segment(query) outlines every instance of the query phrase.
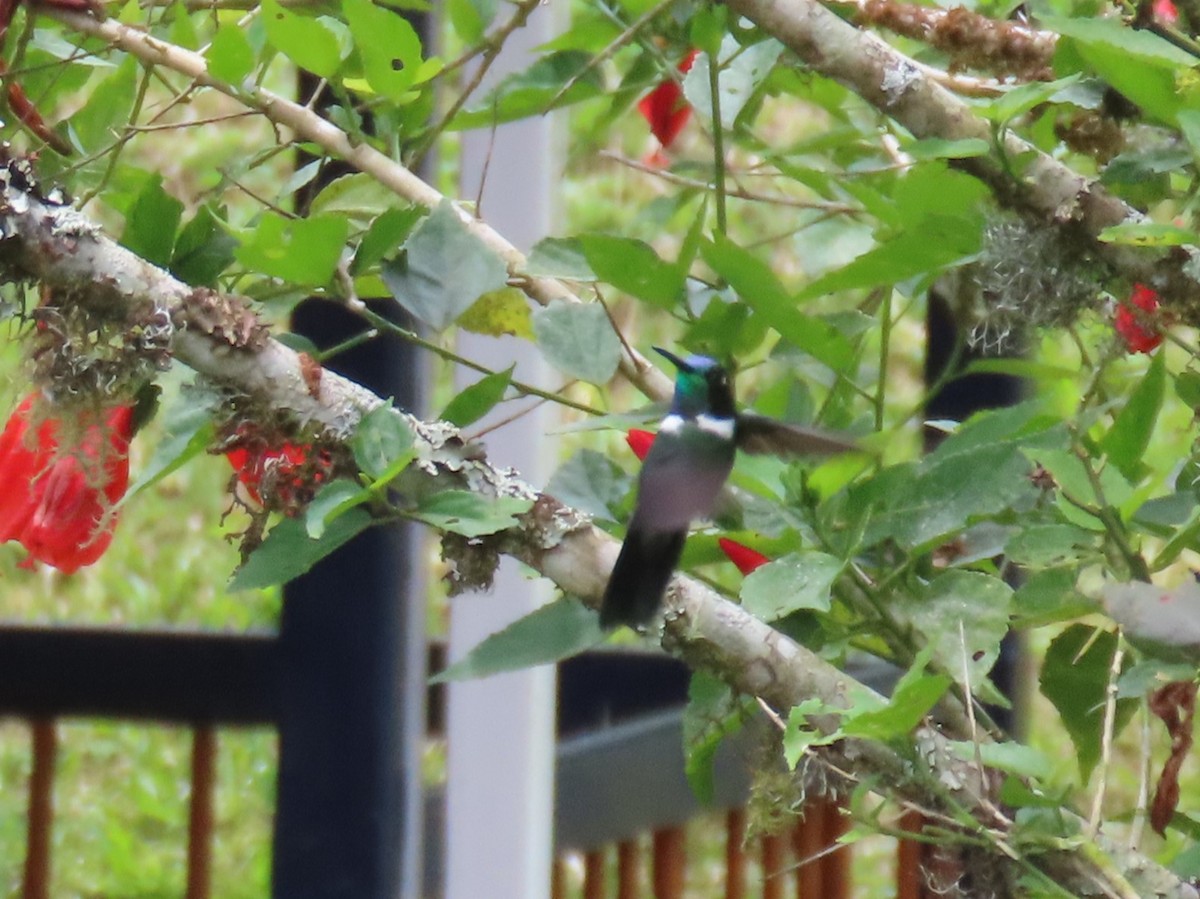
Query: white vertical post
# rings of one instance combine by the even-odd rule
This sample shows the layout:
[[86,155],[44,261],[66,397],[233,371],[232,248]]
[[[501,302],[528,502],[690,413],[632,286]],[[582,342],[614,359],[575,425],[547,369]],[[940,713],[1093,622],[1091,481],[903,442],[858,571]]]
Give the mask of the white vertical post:
[[[552,841],[556,679],[553,666],[449,685],[447,718],[448,754],[445,899],[544,899],[548,897]],[[481,197],[481,212],[487,221],[525,251],[552,228],[560,161],[549,116],[464,134],[462,145],[462,197]],[[523,577],[513,560],[504,559],[489,593],[460,596],[451,601],[450,661],[454,661],[488,635],[537,608],[551,596],[548,584]],[[553,411],[542,405],[510,424],[489,432],[485,439],[492,463],[515,467],[534,484],[545,482],[555,458],[549,437]],[[524,341],[462,333],[458,344],[460,353],[495,370],[517,363],[514,378],[544,386],[552,379],[538,356]],[[552,10],[540,6],[523,29],[511,36],[477,97],[504,74],[525,68],[533,59],[530,49],[552,37]],[[459,371],[456,380],[460,387],[479,378],[477,373]],[[504,404],[495,419],[512,415],[521,400]]]

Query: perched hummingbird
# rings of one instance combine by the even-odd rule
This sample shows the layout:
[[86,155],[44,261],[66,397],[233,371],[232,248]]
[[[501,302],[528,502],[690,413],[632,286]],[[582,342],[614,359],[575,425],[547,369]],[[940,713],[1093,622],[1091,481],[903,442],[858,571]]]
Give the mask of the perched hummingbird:
[[729,374],[712,358],[696,354],[683,359],[656,346],[654,350],[672,362],[677,370],[673,400],[641,469],[636,507],[602,601],[599,621],[604,628],[643,625],[653,618],[680,556],[691,521],[708,516],[731,470],[738,447],[750,453],[801,454],[830,454],[854,448],[851,442],[816,430],[787,425],[759,415],[737,412]]

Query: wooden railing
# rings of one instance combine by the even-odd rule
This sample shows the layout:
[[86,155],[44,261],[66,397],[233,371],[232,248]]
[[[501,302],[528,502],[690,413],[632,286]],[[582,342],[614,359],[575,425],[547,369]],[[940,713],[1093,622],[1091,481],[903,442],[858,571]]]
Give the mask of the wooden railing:
[[[750,781],[746,760],[755,755],[733,740],[718,753],[715,765],[716,804],[723,828],[720,842],[689,859],[688,834],[698,816],[715,814],[698,805],[683,774],[680,694],[686,693],[687,671],[665,656],[601,654],[572,659],[560,666],[560,695],[571,704],[559,715],[572,732],[559,737],[555,826],[559,853],[552,870],[553,899],[682,899],[688,897],[739,899],[843,899],[852,893],[854,848],[838,844],[850,821],[842,806],[819,797],[809,799],[803,815],[775,835],[751,835],[745,805]],[[27,840],[21,896],[25,899],[54,897],[51,863],[58,716],[126,718],[184,723],[192,727],[185,892],[187,899],[210,899],[215,812],[214,787],[220,725],[277,724],[279,652],[274,636],[124,632],[114,630],[0,627],[0,712],[27,717],[32,763],[28,789]],[[896,851],[896,899],[923,899],[932,896],[924,872],[932,863],[920,842],[901,840]],[[438,871],[441,833],[429,813],[425,835],[435,861],[426,860],[427,871]],[[440,693],[430,693],[428,725],[431,734],[440,728]],[[438,896],[439,877],[427,873],[424,896]],[[909,816],[900,826],[917,831],[921,822]],[[568,859],[582,859],[582,876],[569,868]],[[714,888],[711,870],[719,865],[722,883]],[[432,652],[431,667],[440,667],[440,652]],[[72,660],[69,665],[48,664],[52,658]]]

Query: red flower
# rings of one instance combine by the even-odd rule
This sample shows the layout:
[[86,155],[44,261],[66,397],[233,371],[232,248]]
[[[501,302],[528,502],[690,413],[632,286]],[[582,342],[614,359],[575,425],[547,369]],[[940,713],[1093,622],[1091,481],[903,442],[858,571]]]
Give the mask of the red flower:
[[626,435],[626,442],[639,460],[644,460],[649,452],[656,436],[653,432],[637,429],[630,429]]
[[6,487],[0,492],[0,542],[17,540],[26,548],[31,560],[39,560],[68,574],[97,560],[110,544],[117,517],[113,509],[127,489],[129,474],[128,449],[133,429],[133,407],[124,405],[109,410],[104,425],[88,426],[79,447],[60,450],[58,439],[59,422],[48,418],[38,428],[32,449],[27,443],[33,395],[28,397],[17,407],[0,436],[0,475]]
[[311,449],[310,445],[294,445],[286,442],[277,448],[263,447],[238,446],[228,451],[226,457],[236,472],[238,481],[243,484],[253,501],[262,505],[261,493],[264,488],[269,492],[278,493],[285,506],[291,503],[291,488],[301,486],[297,481],[300,477],[298,470],[306,463]]
[[[1161,344],[1163,337],[1159,331],[1143,324],[1158,308],[1158,297],[1155,291],[1140,284],[1135,284],[1128,304],[1122,304],[1117,308],[1114,319],[1114,326],[1119,335],[1124,339],[1129,353],[1148,353]],[[1136,312],[1129,304],[1142,312]]]
[[719,547],[741,572],[743,575],[747,575],[771,560],[768,557],[751,548],[731,539],[722,537],[718,539]]
[[[666,78],[637,104],[639,111],[649,124],[651,131],[658,140],[663,149],[669,148],[675,140],[691,116],[691,108],[684,99],[680,85],[672,78]],[[686,73],[690,70],[699,51],[693,49],[679,62],[678,69],[679,73]],[[662,154],[651,154],[656,157]]]

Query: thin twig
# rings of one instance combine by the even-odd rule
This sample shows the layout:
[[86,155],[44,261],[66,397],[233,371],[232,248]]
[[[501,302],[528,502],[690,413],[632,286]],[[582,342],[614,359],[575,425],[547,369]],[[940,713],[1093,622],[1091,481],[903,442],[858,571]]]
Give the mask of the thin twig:
[[1128,845],[1130,851],[1135,851],[1141,842],[1147,819],[1147,809],[1149,805],[1149,788],[1151,777],[1151,714],[1147,703],[1143,701],[1140,708],[1141,732],[1139,763],[1139,780],[1137,796],[1132,824],[1130,829]]
[[[299,140],[309,141],[374,179],[384,188],[413,203],[432,209],[448,201],[445,196],[399,163],[365,143],[355,143],[346,132],[297,103],[253,83],[235,87],[210,75],[204,57],[112,19],[101,21],[82,13],[51,6],[38,6],[38,11],[81,33],[102,40],[154,66],[164,66],[227,95],[246,106],[261,112],[275,125],[290,129]],[[581,303],[580,297],[558,279],[525,275],[526,257],[512,243],[459,205],[450,205],[465,227],[503,260],[523,291],[542,306],[556,299]],[[652,401],[665,401],[673,392],[672,380],[638,353],[632,360],[621,359],[620,372]]]
[[1096,792],[1094,796],[1086,833],[1088,840],[1095,840],[1101,824],[1104,799],[1106,794],[1108,766],[1111,760],[1118,689],[1117,682],[1120,675],[1124,654],[1123,641],[1119,640],[1113,655],[1109,671],[1109,679],[1106,689],[1106,698],[1102,734],[1100,767]]
[[540,4],[542,0],[521,0],[516,5],[513,15],[488,38],[479,66],[440,119],[425,132],[418,147],[410,156],[408,164],[411,169],[419,171],[433,145],[482,82],[502,51],[505,43],[511,34],[524,26],[532,13]]
[[[752,202],[758,202],[794,208],[819,210],[824,212],[851,215],[859,214],[861,209],[845,204],[819,200],[806,200],[775,194],[765,194],[738,187],[727,188],[725,192],[727,196]],[[691,178],[632,159],[614,151],[601,150],[598,155],[624,166],[656,177],[663,181],[683,187],[711,192],[717,191],[717,187],[715,183]]]
[[672,4],[676,0],[661,0],[640,16],[601,51],[593,55],[586,65],[569,79],[551,99],[545,108],[547,111],[554,108],[561,99],[579,80],[609,59],[614,54],[636,37],[639,31],[662,11]]

